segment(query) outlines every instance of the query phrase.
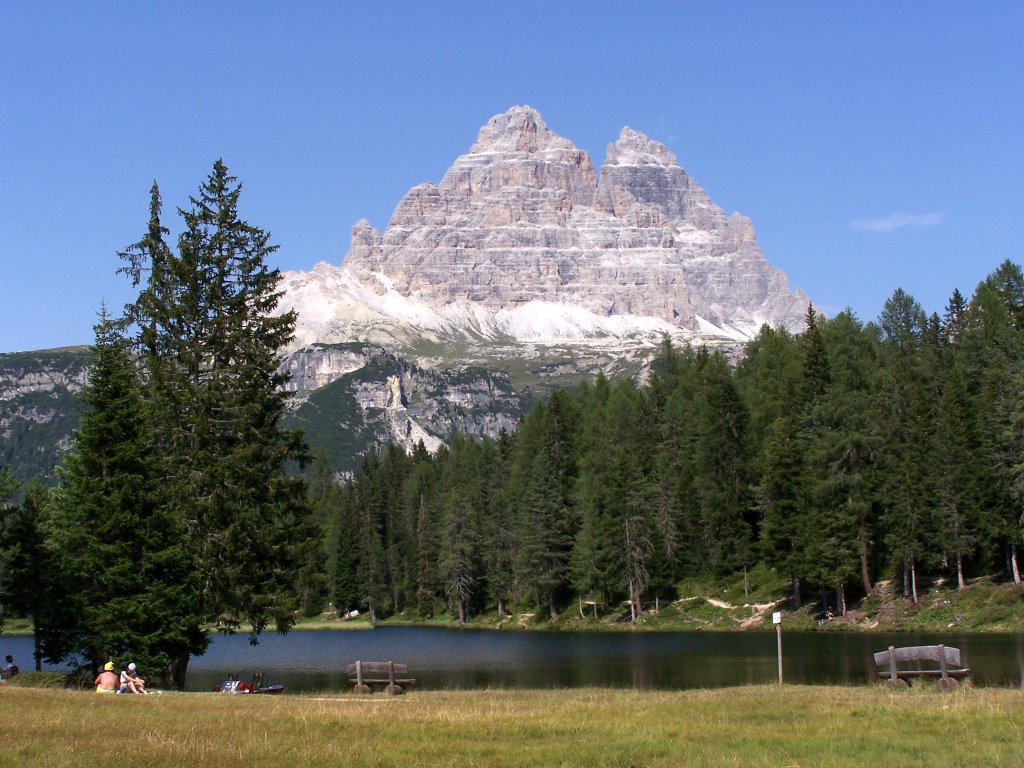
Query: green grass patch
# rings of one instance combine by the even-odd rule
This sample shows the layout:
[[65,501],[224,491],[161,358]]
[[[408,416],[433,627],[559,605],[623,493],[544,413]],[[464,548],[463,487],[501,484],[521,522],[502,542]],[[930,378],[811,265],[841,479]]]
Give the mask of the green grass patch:
[[1024,760],[1024,693],[1006,689],[967,689],[945,695],[924,690],[891,692],[881,686],[856,688],[757,686],[703,691],[662,692],[598,689],[525,691],[415,692],[402,697],[348,695],[259,697],[181,694],[141,697],[104,696],[93,693],[4,688],[0,692],[0,718],[16,725],[0,734],[0,765],[73,767],[123,765],[126,754],[110,745],[118,733],[130,737],[134,761],[150,766],[213,765],[234,768],[265,761],[280,766],[607,766],[920,766],[1019,766]]

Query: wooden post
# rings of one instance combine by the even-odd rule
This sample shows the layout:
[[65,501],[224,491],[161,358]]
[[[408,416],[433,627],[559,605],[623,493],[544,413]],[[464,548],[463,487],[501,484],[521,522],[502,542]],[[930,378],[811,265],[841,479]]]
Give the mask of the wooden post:
[[[896,667],[896,659],[894,646],[889,646],[888,650],[889,654],[889,663],[890,677],[891,681],[896,681],[898,679]],[[895,682],[891,683],[895,686]]]
[[773,612],[773,623],[775,624],[777,632],[777,652],[778,674],[778,681],[779,685],[783,685],[783,666],[782,643],[781,620],[781,611]]

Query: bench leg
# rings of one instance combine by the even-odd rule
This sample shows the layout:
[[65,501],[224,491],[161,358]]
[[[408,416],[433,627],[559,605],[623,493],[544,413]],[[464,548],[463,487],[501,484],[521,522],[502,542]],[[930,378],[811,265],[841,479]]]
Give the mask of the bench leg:
[[356,684],[354,687],[354,693],[359,694],[370,694],[371,690],[370,686],[363,684]]
[[883,684],[888,688],[899,689],[905,689],[909,688],[909,684],[906,680],[896,677],[894,678],[889,678],[885,679]]
[[404,695],[404,690],[401,685],[395,684],[388,684],[385,689],[386,693],[390,695]]
[[949,692],[959,688],[959,683],[955,678],[949,677],[940,677],[935,683],[936,690],[943,692]]

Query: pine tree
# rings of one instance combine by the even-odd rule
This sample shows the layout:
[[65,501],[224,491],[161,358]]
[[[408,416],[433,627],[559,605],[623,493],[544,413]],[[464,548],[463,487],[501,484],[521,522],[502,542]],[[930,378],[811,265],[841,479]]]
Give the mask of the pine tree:
[[1016,463],[1013,447],[1006,442],[1014,412],[1016,374],[1024,363],[1024,277],[1019,266],[1007,261],[978,285],[968,307],[967,326],[960,349],[978,423],[977,430],[980,440],[978,463],[982,493],[981,506],[984,516],[979,533],[988,544],[986,549],[1004,548],[1006,555],[1007,570],[1016,584],[1021,582],[1020,549],[1024,544],[1024,533],[1019,506],[1015,500],[1010,467]]
[[54,561],[44,543],[44,536],[50,513],[49,506],[50,490],[39,481],[33,481],[28,484],[21,504],[0,511],[0,623],[7,615],[30,617],[33,625],[35,670],[40,670],[44,652],[43,640],[51,620],[51,610],[61,591],[59,579],[54,572]]
[[206,619],[198,599],[198,582],[183,542],[184,532],[181,521],[166,504],[163,477],[148,411],[128,346],[104,310],[97,326],[88,383],[82,394],[83,416],[71,450],[65,457],[47,544],[58,569],[65,596],[60,605],[61,614],[48,623],[44,641],[47,657],[56,662],[71,656],[85,658],[94,671],[111,656],[129,656],[152,674],[163,673],[176,658],[205,651],[207,639],[202,627]]
[[572,585],[582,595],[593,594],[595,615],[599,603],[606,605],[611,595],[622,588],[623,554],[618,525],[618,505],[614,490],[615,458],[615,439],[610,420],[611,410],[609,406],[611,386],[600,372],[593,385],[580,388],[581,418],[580,455],[579,460],[580,474],[576,502],[581,518],[570,556],[570,573]]
[[440,564],[445,584],[445,593],[454,606],[456,618],[460,626],[465,625],[468,619],[469,603],[478,584],[478,554],[479,542],[477,518],[466,490],[458,486],[446,494],[442,514],[442,548]]
[[977,420],[973,410],[962,368],[955,359],[948,359],[948,366],[943,377],[941,397],[936,420],[936,457],[935,462],[939,522],[943,551],[954,559],[959,590],[965,589],[964,561],[973,555],[978,539],[978,533],[981,522],[979,493],[977,483],[980,474],[978,464],[980,443],[976,431]]
[[0,467],[0,507],[4,506],[9,498],[14,494],[17,489],[17,480],[7,467]]
[[920,562],[932,552],[930,540],[934,533],[934,500],[928,496],[927,465],[930,440],[928,432],[931,422],[929,410],[934,403],[927,395],[927,372],[924,351],[927,321],[919,304],[901,289],[897,289],[886,303],[881,315],[883,378],[879,401],[887,431],[882,445],[881,460],[887,483],[885,491],[887,509],[884,515],[887,529],[887,545],[894,562],[903,569],[905,594],[918,602],[917,571]]
[[810,573],[806,544],[810,524],[807,519],[804,491],[804,448],[799,438],[799,426],[795,417],[779,416],[769,429],[763,452],[761,480],[755,491],[756,502],[760,515],[760,543],[763,555],[771,566],[789,577],[792,589],[793,608],[801,608],[801,576]]
[[519,544],[516,538],[515,522],[519,491],[512,479],[516,440],[503,429],[499,433],[495,447],[497,452],[491,482],[493,488],[489,510],[482,521],[484,546],[483,557],[489,597],[496,605],[499,618],[504,619],[507,615],[507,601],[516,589],[515,570]]
[[724,358],[716,352],[702,368],[699,406],[699,435],[696,451],[698,477],[697,486],[701,507],[701,529],[707,565],[712,573],[724,575],[753,564],[753,505],[747,437],[748,416],[732,378],[732,374]]
[[[159,190],[153,185],[147,234],[123,253],[127,272],[141,292],[126,314],[136,327],[136,344],[146,367],[149,394],[171,507],[180,515],[195,572],[200,576],[199,597],[204,609],[227,630],[247,621],[253,642],[271,622],[284,632],[294,623],[296,572],[307,562],[306,547],[315,546],[303,480],[289,471],[309,460],[300,433],[281,427],[287,399],[279,355],[294,333],[295,313],[277,314],[279,273],[267,267],[266,260],[275,250],[268,233],[238,218],[240,187],[219,159],[187,210],[179,209],[185,225],[174,252],[164,241]],[[188,657],[178,659],[177,680],[182,681]]]

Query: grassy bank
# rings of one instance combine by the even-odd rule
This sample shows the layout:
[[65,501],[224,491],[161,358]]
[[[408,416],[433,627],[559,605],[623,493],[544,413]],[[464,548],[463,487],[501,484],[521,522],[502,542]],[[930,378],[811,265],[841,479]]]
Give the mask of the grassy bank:
[[[990,578],[973,579],[963,591],[948,582],[923,580],[917,604],[901,595],[890,581],[877,583],[875,593],[861,600],[852,601],[846,616],[826,614],[820,600],[810,595],[798,610],[792,607],[788,582],[767,568],[759,567],[748,573],[718,580],[693,578],[679,583],[675,599],[644,602],[644,612],[638,624],[631,624],[628,603],[603,607],[595,613],[593,603],[584,603],[582,619],[578,603],[568,604],[554,621],[544,611],[512,609],[512,614],[501,618],[495,611],[471,616],[469,624],[473,628],[585,631],[633,631],[639,629],[669,631],[771,629],[772,611],[782,610],[784,626],[792,630],[847,631],[980,632],[1024,632],[1024,587]],[[435,626],[456,626],[452,617],[442,613],[426,620],[410,612],[386,617],[380,624]],[[368,616],[352,621],[308,620],[311,628],[357,627],[369,625]]]
[[[473,628],[578,631],[620,631],[771,630],[771,612],[781,609],[787,629],[829,631],[996,632],[1024,632],[1024,587],[990,578],[974,578],[963,591],[946,581],[924,581],[917,604],[898,593],[890,582],[879,582],[873,595],[851,603],[847,616],[826,616],[820,600],[809,596],[799,610],[792,609],[787,582],[769,569],[759,567],[746,574],[718,580],[692,578],[679,583],[675,600],[646,601],[640,623],[631,625],[628,604],[600,608],[595,616],[593,603],[584,603],[582,619],[577,602],[566,606],[555,621],[544,611],[514,609],[504,618],[495,611],[472,615],[468,625]],[[372,628],[368,613],[351,620],[340,621],[335,613],[298,619],[294,630],[358,630]],[[442,612],[428,619],[409,612],[386,616],[378,624],[455,627],[455,619]],[[32,631],[30,620],[11,618],[3,628],[3,635],[30,635]]]
[[230,768],[266,762],[278,766],[745,766],[1018,766],[1024,763],[1024,694],[1016,690],[970,689],[944,695],[925,689],[893,693],[881,687],[844,688],[762,686],[690,692],[641,692],[620,690],[415,692],[403,697],[244,697],[209,694],[168,694],[145,697],[108,697],[92,693],[0,688],[0,719],[9,726],[0,730],[0,766],[120,766],[126,762],[151,766],[214,765]]

